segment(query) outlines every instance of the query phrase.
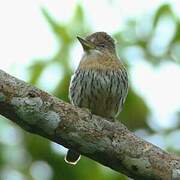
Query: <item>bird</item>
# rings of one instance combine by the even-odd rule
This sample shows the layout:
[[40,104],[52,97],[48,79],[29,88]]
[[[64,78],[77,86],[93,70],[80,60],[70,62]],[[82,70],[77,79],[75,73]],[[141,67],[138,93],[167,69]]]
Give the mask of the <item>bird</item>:
[[[116,52],[115,42],[113,38],[105,32],[96,32],[84,38],[77,36],[77,38],[81,44],[84,52],[81,59],[78,67],[71,79],[69,90],[69,95],[70,101],[73,105],[78,107],[83,108],[89,109],[91,113],[105,118],[113,122],[122,109],[124,103],[128,93],[128,77],[127,70],[118,56]],[[80,159],[80,154],[74,150],[69,149],[65,158],[65,160],[67,163],[75,165]]]

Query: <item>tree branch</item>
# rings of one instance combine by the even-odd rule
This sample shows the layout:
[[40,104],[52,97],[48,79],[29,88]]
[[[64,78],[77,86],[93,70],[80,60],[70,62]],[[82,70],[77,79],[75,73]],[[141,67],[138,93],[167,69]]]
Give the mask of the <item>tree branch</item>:
[[131,132],[122,124],[118,122],[111,122],[103,118],[93,115],[87,110],[81,109],[65,102],[33,86],[13,77],[1,70],[0,71],[0,114],[8,118],[29,132],[34,133],[49,139],[68,148],[74,149],[81,154],[86,156],[104,165],[135,179],[160,179],[165,180],[176,179],[180,179],[180,158],[170,154],[136,136]]

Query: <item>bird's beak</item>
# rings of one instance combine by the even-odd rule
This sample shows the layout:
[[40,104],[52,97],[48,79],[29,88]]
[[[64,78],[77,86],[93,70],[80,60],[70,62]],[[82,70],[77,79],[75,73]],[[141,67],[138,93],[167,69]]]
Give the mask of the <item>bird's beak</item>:
[[81,44],[84,50],[84,51],[88,51],[94,49],[95,47],[91,42],[84,39],[78,36],[77,37],[77,38]]

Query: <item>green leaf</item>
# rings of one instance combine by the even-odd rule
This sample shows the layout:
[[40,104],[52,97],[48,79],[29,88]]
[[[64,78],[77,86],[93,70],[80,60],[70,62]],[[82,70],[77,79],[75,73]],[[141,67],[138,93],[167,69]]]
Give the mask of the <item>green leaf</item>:
[[173,12],[170,5],[168,4],[163,4],[163,5],[159,7],[159,8],[156,12],[155,17],[154,15],[153,25],[155,28],[160,18],[164,15],[168,15],[173,16]]
[[67,30],[68,28],[66,26],[56,22],[49,14],[47,10],[44,8],[42,8],[42,12],[44,16],[54,32],[58,38],[59,39],[66,42],[72,41],[71,40]]
[[177,18],[176,28],[176,32],[174,37],[172,41],[173,42],[175,42],[180,41],[180,20],[178,19]]
[[84,20],[84,14],[82,6],[79,4],[77,4],[74,15],[74,19],[73,17],[74,20],[82,23]]
[[29,67],[30,74],[30,78],[29,82],[33,84],[36,84],[38,80],[40,77],[40,76],[45,68],[47,64],[47,62],[40,60],[38,61],[36,61],[33,65]]

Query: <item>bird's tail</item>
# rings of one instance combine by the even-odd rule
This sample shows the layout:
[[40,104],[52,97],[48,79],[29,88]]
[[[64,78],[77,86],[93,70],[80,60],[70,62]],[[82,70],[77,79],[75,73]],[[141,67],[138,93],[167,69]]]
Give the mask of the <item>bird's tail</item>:
[[80,154],[73,150],[69,149],[65,157],[65,162],[70,163],[68,164],[76,165],[77,163],[80,159]]

